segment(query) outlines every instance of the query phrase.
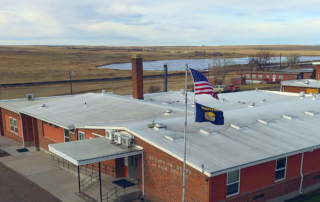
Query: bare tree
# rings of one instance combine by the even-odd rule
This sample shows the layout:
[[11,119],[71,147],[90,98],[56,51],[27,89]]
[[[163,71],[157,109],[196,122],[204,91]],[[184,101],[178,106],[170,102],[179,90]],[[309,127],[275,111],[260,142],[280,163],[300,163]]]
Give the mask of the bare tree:
[[289,55],[285,58],[287,58],[287,62],[288,66],[290,65],[292,66],[298,62],[300,61],[300,59],[301,55],[297,53],[293,53]]
[[228,73],[228,67],[234,64],[234,60],[231,58],[226,58],[216,57],[218,58],[213,58],[213,65],[210,70],[210,74],[214,76],[215,76],[215,83],[219,85],[224,83],[225,78],[227,73]]
[[162,87],[153,85],[148,88],[148,93],[155,93],[160,91],[162,89],[160,88]]
[[267,67],[269,70],[270,66],[270,63],[273,62],[273,58],[271,58],[275,56],[274,55],[272,52],[266,50],[262,50],[258,52],[252,57],[255,64],[258,64],[258,67],[264,72]]

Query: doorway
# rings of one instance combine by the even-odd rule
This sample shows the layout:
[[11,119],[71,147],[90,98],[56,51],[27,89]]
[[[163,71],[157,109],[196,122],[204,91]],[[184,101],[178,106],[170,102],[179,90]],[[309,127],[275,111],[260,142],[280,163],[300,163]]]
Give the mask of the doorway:
[[132,180],[136,180],[138,178],[137,165],[137,156],[129,156],[128,159],[128,177],[132,179]]

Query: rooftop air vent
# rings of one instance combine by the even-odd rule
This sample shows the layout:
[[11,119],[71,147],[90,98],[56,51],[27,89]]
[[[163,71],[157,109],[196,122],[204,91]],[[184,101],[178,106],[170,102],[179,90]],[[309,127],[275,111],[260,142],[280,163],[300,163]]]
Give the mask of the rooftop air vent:
[[243,130],[248,128],[247,125],[246,125],[242,123],[234,123],[236,124],[231,124],[230,126],[235,129],[239,130]]
[[225,98],[221,98],[220,101],[220,102],[224,102],[225,100]]
[[317,115],[319,115],[320,113],[312,110],[308,111],[305,111],[304,113],[312,116]]
[[257,89],[256,87],[255,92],[258,92],[258,88]]
[[180,94],[184,94],[185,92],[185,90],[184,89],[180,89]]
[[242,104],[246,104],[246,102],[242,102]]
[[299,94],[300,99],[301,98],[305,97],[305,92],[303,91],[302,90]]
[[275,122],[269,119],[258,119],[258,123],[259,122],[263,124],[266,124],[267,125],[271,123],[273,123]]
[[312,94],[312,99],[316,99],[317,94]]
[[164,124],[160,123],[156,123],[154,127],[154,129],[159,130],[165,129],[165,128]]
[[40,108],[42,108],[46,107],[46,104],[42,104],[41,103]]
[[261,99],[260,102],[265,102],[266,100],[265,99]]
[[166,137],[165,138],[168,140],[173,141],[171,142],[176,142],[184,139],[185,138],[181,135],[175,134],[168,134],[164,136]]
[[286,114],[288,115],[283,115],[282,117],[290,120],[298,118],[297,116],[290,114]]
[[28,101],[32,101],[34,98],[33,94],[26,94],[26,97]]
[[211,135],[218,134],[217,130],[213,128],[208,127],[206,128],[200,129],[200,133],[202,133],[206,135]]
[[255,106],[255,103],[250,103],[248,107],[252,107]]
[[167,109],[165,113],[165,115],[169,115],[173,114],[173,113],[172,109]]
[[169,102],[163,102],[162,104],[166,105],[171,104],[173,103]]
[[102,95],[106,94],[105,93],[105,90],[102,90]]
[[307,80],[303,83],[308,84],[309,84],[309,80]]

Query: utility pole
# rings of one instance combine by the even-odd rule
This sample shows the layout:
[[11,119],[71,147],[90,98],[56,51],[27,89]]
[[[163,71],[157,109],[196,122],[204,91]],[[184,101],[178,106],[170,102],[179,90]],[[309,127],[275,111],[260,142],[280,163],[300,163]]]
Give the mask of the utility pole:
[[70,71],[69,74],[70,81],[70,85],[71,95],[73,94],[72,89],[72,81],[71,77],[74,76],[74,72],[72,71]]
[[251,82],[253,88],[253,83],[252,72],[254,61],[252,61],[251,64]]
[[280,53],[280,70],[281,68],[281,61],[282,53]]

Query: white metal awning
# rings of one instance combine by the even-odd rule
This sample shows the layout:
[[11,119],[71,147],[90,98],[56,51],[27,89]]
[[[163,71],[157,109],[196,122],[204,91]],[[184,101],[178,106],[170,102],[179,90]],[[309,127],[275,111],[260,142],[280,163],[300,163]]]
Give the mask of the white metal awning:
[[136,155],[138,154],[142,154],[143,148],[136,146],[129,148],[123,145],[114,144],[109,140],[103,137],[95,138],[86,140],[74,141],[63,143],[53,144],[49,145],[49,151],[63,158],[76,165],[82,165],[104,161],[119,158]]

